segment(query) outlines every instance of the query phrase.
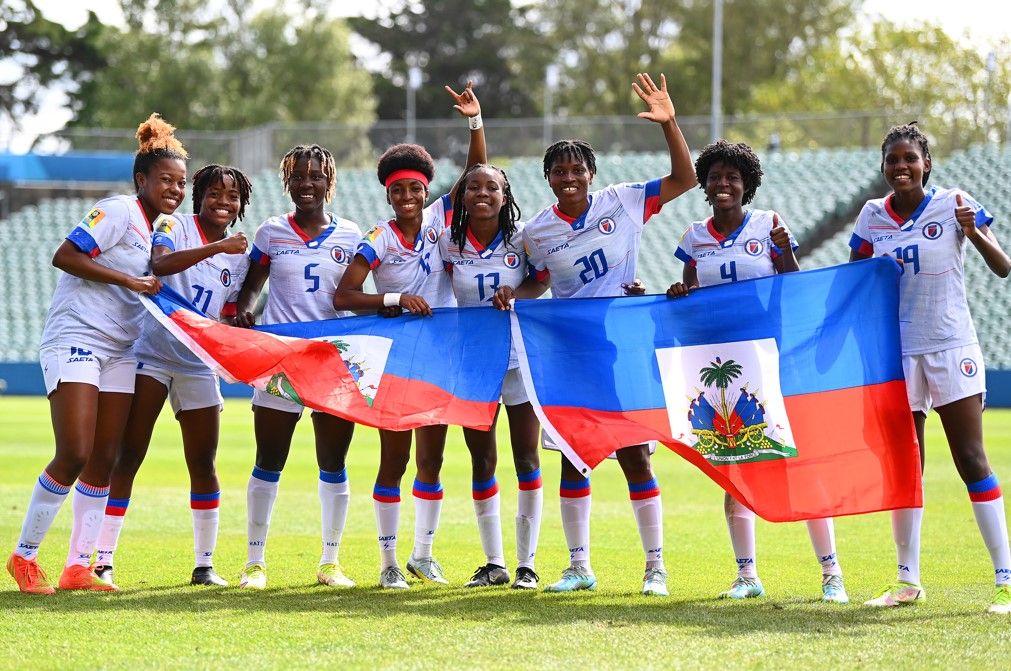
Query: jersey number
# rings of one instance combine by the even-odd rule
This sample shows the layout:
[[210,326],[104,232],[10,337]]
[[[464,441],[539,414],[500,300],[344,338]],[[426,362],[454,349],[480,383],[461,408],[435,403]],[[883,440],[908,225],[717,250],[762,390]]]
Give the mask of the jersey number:
[[602,249],[598,249],[588,255],[577,259],[573,266],[582,266],[583,270],[580,271],[579,276],[584,285],[588,284],[592,281],[603,277],[608,271],[608,266],[607,261]]
[[430,251],[423,256],[419,256],[419,263],[427,275],[431,275],[431,267],[427,261],[430,257],[431,253]]
[[728,280],[732,283],[737,282],[736,264],[735,260],[728,263],[725,263],[720,266],[720,274],[722,279]]
[[896,258],[902,262],[903,274],[907,268],[911,268],[914,275],[919,273],[920,268],[919,261],[918,245],[914,244],[909,246],[895,248],[893,252]]
[[[500,285],[500,274],[496,272],[484,274],[478,274],[474,277],[477,281],[479,293],[479,300],[483,302],[492,298]],[[487,290],[486,287],[486,279],[487,281]]]
[[320,288],[320,277],[312,272],[314,268],[318,267],[319,263],[310,263],[305,266],[304,273],[305,278],[310,285],[305,291],[310,293],[315,292]]
[[[196,292],[193,302],[194,306],[198,308],[202,312],[206,314],[213,294],[213,290],[207,290],[200,285],[192,285],[192,287]],[[201,306],[201,299],[203,299],[203,303]]]

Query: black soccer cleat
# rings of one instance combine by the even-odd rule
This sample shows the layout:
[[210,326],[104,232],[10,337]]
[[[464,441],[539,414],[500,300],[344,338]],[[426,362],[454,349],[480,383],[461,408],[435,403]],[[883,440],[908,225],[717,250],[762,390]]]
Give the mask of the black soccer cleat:
[[104,582],[110,585],[114,585],[113,569],[113,565],[95,565],[91,568],[97,577]]
[[192,573],[191,581],[191,585],[215,586],[219,586],[223,587],[228,586],[228,582],[217,575],[213,567],[195,567]]
[[527,567],[518,567],[516,573],[516,578],[512,585],[512,589],[537,590],[539,577],[533,570]]
[[488,564],[478,568],[475,572],[470,580],[464,584],[464,587],[482,587],[508,584],[510,580],[509,573],[505,567],[492,564]]

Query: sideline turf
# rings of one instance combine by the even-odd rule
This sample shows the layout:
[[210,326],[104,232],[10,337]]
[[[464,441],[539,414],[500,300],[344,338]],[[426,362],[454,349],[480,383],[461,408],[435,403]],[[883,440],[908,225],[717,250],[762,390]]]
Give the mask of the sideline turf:
[[[592,562],[600,584],[597,592],[566,595],[519,593],[504,589],[465,590],[461,585],[482,560],[470,494],[469,460],[459,429],[451,429],[444,472],[445,502],[435,552],[452,584],[449,588],[413,585],[404,593],[378,591],[378,553],[370,494],[377,461],[377,432],[359,427],[348,462],[353,501],[341,550],[342,566],[361,587],[346,592],[314,585],[319,548],[319,513],[310,422],[300,423],[274,512],[267,551],[269,588],[261,594],[186,586],[193,561],[187,481],[177,425],[163,412],[147,462],[138,477],[116,561],[117,581],[124,591],[111,595],[64,593],[46,599],[19,594],[7,574],[0,578],[0,668],[303,668],[607,668],[784,667],[994,668],[1002,666],[1011,637],[1011,619],[984,614],[992,592],[992,569],[934,415],[929,422],[923,572],[927,603],[890,612],[820,603],[820,573],[803,524],[758,524],[758,562],[768,598],[744,603],[717,602],[713,597],[733,579],[734,564],[723,519],[721,490],[663,447],[654,460],[664,500],[670,599],[640,597],[642,556],[624,483],[615,463],[605,463],[593,476]],[[15,543],[32,484],[51,455],[51,431],[45,399],[0,397],[0,547],[5,557]],[[225,408],[218,465],[222,483],[222,523],[215,568],[234,584],[245,557],[245,488],[253,458],[251,418],[246,402],[230,401]],[[894,556],[887,513],[836,520],[838,548],[852,602],[862,602],[894,576]],[[558,455],[544,454],[545,517],[538,557],[542,585],[557,578],[567,559],[558,513]],[[1011,488],[1011,410],[987,411],[985,429],[992,466]],[[507,448],[501,455],[499,471],[507,560],[514,571],[515,477]],[[55,582],[65,559],[70,523],[69,501],[42,548],[41,563]],[[404,480],[399,559],[406,563],[413,536],[412,469]]]

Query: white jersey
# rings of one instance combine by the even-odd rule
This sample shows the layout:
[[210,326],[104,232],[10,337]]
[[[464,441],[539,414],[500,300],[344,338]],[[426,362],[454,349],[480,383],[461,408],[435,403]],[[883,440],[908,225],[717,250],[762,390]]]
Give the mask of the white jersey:
[[518,222],[516,231],[512,234],[509,243],[504,242],[501,230],[486,248],[474,236],[472,231],[468,230],[463,248],[451,241],[448,228],[439,240],[441,257],[445,268],[450,275],[452,288],[458,304],[462,307],[488,305],[500,286],[517,287],[529,274],[526,253],[521,243],[523,223]]
[[550,280],[553,296],[560,298],[623,296],[622,284],[634,282],[640,240],[645,223],[660,210],[660,179],[648,182],[612,185],[589,195],[589,207],[578,219],[571,219],[554,205],[541,211],[527,222],[522,236],[534,275],[540,281]]
[[293,213],[269,218],[257,229],[249,256],[251,263],[269,266],[269,287],[267,303],[262,318],[262,324],[287,323],[330,319],[351,315],[346,311],[337,312],[333,306],[333,297],[337,284],[353,258],[352,251],[361,234],[358,224],[330,214],[331,223],[316,238],[310,238],[295,221]]
[[[212,319],[219,319],[226,305],[235,302],[249,266],[249,258],[244,254],[216,254],[178,273],[161,277],[163,282],[188,300],[198,309]],[[150,314],[145,317],[144,328],[134,350],[139,362],[153,364],[179,373],[208,374],[209,370],[186,346],[181,343]],[[165,246],[173,252],[205,246],[208,242],[198,224],[196,215],[175,215],[162,219],[155,231],[152,246]]]
[[452,201],[448,194],[439,198],[424,210],[422,224],[415,241],[406,240],[394,220],[378,223],[366,233],[357,246],[356,253],[362,255],[371,268],[378,293],[396,292],[414,294],[423,298],[432,308],[457,306],[449,277],[440,254],[439,239],[452,221]]
[[891,194],[885,198],[869,200],[861,211],[850,241],[851,248],[865,255],[889,254],[903,261],[903,269],[900,281],[899,317],[903,355],[930,353],[976,343],[978,338],[971,318],[965,291],[963,267],[967,240],[954,216],[957,194],[962,194],[963,204],[976,211],[976,227],[989,226],[994,218],[980,204],[962,191],[934,187],[928,190],[921,204],[908,220],[904,221],[891,208]]
[[[109,355],[129,352],[140,333],[145,311],[136,292],[123,287],[102,282],[86,280],[68,273],[62,273],[59,278],[49,310],[41,341],[42,347],[63,343],[74,345],[76,340]],[[135,277],[147,275],[150,271],[151,244],[153,223],[148,221],[139,201],[135,196],[114,196],[100,201],[65,238],[81,251],[90,255],[97,263]]]
[[[712,217],[704,221],[693,222],[685,231],[674,254],[677,258],[696,269],[700,287],[734,282],[773,275],[776,271],[773,262],[782,255],[782,250],[772,243],[769,233],[773,226],[774,211],[754,210],[746,212],[743,223],[729,235],[723,236],[714,228]],[[790,245],[795,251],[799,245],[790,233]],[[780,217],[780,226],[784,225]]]

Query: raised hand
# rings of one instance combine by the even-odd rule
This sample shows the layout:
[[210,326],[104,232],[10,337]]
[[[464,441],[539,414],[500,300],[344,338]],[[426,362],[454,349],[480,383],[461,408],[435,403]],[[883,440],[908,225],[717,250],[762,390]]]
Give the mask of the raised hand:
[[770,231],[770,238],[773,244],[780,249],[783,250],[791,247],[789,233],[785,226],[783,226],[779,220],[778,214],[774,213],[772,225]]
[[247,250],[248,244],[248,240],[243,232],[238,232],[219,241],[220,252],[227,254],[238,254],[243,253]]
[[977,234],[976,220],[975,213],[971,207],[964,205],[961,193],[956,193],[956,207],[954,211],[955,218],[961,228],[963,233],[967,238],[971,238]]
[[638,113],[638,117],[661,124],[673,121],[675,117],[675,110],[673,103],[668,94],[665,76],[661,73],[659,89],[655,84],[648,73],[637,73],[637,82],[633,82],[632,87],[635,92],[648,106],[648,111]]
[[465,89],[459,95],[447,84],[444,88],[448,92],[455,102],[454,107],[462,116],[469,117],[473,117],[479,115],[481,111],[480,103],[473,91],[473,85],[472,81],[468,81]]

